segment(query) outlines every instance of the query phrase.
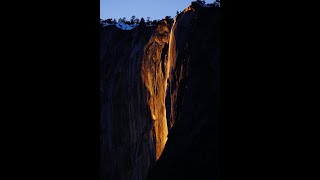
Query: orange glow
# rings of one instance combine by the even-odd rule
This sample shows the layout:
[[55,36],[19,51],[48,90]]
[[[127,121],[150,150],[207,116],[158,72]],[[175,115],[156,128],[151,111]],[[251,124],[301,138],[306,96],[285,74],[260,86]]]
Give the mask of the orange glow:
[[165,101],[168,75],[168,63],[166,63],[167,59],[161,59],[162,51],[165,45],[169,43],[169,30],[166,20],[165,22],[160,23],[149,41],[146,45],[144,51],[144,55],[142,63],[142,80],[144,83],[149,94],[147,102],[151,113],[151,117],[154,121],[154,127],[156,140],[155,144],[156,156],[157,161],[162,152],[166,142],[167,141],[168,129],[166,117],[166,112]]

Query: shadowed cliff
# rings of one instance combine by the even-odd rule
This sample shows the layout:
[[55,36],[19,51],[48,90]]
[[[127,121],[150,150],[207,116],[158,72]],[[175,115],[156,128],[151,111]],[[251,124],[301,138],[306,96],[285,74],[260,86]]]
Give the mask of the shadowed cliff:
[[130,31],[125,31],[113,26],[108,26],[101,29],[100,50],[100,110],[101,114],[100,119],[100,165],[101,179],[119,179],[123,180],[132,179],[143,179],[149,171],[149,167],[155,162],[155,148],[153,144],[153,135],[149,133],[153,125],[146,98],[146,90],[141,80],[141,62],[144,52],[144,47],[152,35],[153,29],[148,27],[140,27]]

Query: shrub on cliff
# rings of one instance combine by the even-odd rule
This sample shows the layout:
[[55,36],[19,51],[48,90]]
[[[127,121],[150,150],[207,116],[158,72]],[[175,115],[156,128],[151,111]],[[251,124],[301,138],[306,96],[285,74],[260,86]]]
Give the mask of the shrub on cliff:
[[172,16],[166,16],[165,19],[169,24],[173,23],[174,20],[172,20],[174,19],[170,17]]
[[112,24],[112,19],[110,18],[104,21],[107,22],[105,23]]
[[158,24],[158,20],[154,20],[153,22],[152,20],[152,25],[155,26],[159,25]]

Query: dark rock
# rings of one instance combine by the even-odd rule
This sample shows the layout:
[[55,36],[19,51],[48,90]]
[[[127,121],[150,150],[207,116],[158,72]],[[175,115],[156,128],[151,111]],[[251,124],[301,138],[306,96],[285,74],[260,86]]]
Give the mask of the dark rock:
[[150,112],[146,100],[146,90],[141,80],[141,62],[144,52],[144,47],[150,38],[153,31],[152,28],[138,28],[128,31],[119,29],[114,26],[108,26],[101,29],[100,60],[100,73],[101,119],[100,125],[101,145],[101,164],[100,162],[101,179],[121,179],[125,180],[130,179],[143,179],[149,171],[149,167],[155,162],[155,148],[152,142],[153,140],[150,131],[153,125],[150,116]]

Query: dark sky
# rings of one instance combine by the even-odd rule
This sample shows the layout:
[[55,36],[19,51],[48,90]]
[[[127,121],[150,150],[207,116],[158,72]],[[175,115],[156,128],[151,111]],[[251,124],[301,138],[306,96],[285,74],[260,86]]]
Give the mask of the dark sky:
[[[152,20],[157,19],[162,19],[166,16],[170,16],[175,17],[177,10],[181,11],[190,5],[193,0],[100,0],[100,19],[114,18],[117,20],[120,18],[127,17],[125,18],[130,19],[133,14],[138,18],[144,17],[145,19],[149,16]],[[211,3],[216,0],[206,0],[207,3]]]

